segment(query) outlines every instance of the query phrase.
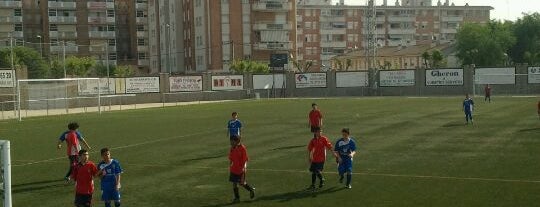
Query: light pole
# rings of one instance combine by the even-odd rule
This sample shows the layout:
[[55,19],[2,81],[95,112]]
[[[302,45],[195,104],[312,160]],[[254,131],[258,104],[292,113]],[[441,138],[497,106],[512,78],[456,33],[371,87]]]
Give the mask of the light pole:
[[37,39],[38,37],[40,41],[39,45],[40,53],[41,58],[43,59],[43,55],[42,40],[42,36],[41,35],[37,35]]
[[168,51],[167,62],[167,66],[168,72],[170,75],[172,71],[171,66],[171,34],[170,32],[171,26],[170,24],[166,24],[167,30],[168,40],[166,45],[168,46]]

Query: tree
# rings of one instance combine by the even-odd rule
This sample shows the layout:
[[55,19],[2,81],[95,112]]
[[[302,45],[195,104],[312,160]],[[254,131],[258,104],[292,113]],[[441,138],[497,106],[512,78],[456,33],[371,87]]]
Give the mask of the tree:
[[506,59],[506,55],[511,47],[515,44],[516,40],[512,32],[512,22],[491,21],[487,25],[483,25],[468,23],[464,24],[459,30],[456,36],[457,48],[457,57],[461,60],[463,64],[475,64],[481,66],[499,66],[504,64]]
[[441,52],[442,51],[437,50],[433,50],[431,56],[431,64],[433,68],[439,68],[444,66],[444,58]]
[[114,72],[114,76],[117,77],[124,77],[122,78],[128,77],[132,77],[135,73],[135,69],[134,71],[133,66],[127,65],[123,65],[121,66],[117,66]]
[[352,60],[350,59],[346,59],[346,63],[345,70],[348,71],[351,66],[352,68]]
[[114,76],[114,75],[116,72],[116,66],[114,65],[109,65],[109,72],[107,75],[107,66],[102,63],[98,63],[95,67],[95,71],[97,76],[101,77]]
[[425,68],[429,68],[429,63],[431,59],[431,56],[429,52],[427,51],[425,51],[422,55],[422,57],[424,61]]
[[[45,61],[42,58],[39,52],[38,52],[32,48],[26,47],[13,47],[14,58],[13,56],[15,68],[22,66],[26,66],[28,71],[28,78],[36,79],[37,78],[46,78],[49,74],[49,68]],[[10,48],[5,48],[0,51],[0,67],[5,68],[11,68],[11,53]]]
[[344,66],[342,60],[338,59],[340,58],[335,58],[334,60],[335,66],[337,71],[342,71]]
[[259,73],[266,74],[270,72],[269,66],[267,64],[253,61],[249,60],[235,60],[231,66],[230,69],[234,74],[255,73]]
[[513,26],[512,30],[514,35],[516,38],[516,43],[510,50],[508,54],[511,59],[515,62],[532,64],[530,65],[540,64],[540,13],[534,13],[532,14],[525,14],[523,18],[518,19]]
[[90,57],[79,57],[71,56],[66,59],[66,71],[68,75],[70,75],[78,77],[86,77],[91,73],[90,69],[96,64],[96,60],[94,58]]

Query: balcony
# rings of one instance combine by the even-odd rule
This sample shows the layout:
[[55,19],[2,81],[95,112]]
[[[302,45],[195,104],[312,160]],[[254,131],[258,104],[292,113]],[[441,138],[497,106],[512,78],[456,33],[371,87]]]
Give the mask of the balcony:
[[253,11],[270,12],[287,12],[291,10],[292,8],[291,2],[281,1],[268,1],[264,2],[258,2],[253,5]]
[[259,23],[254,25],[254,30],[292,30],[292,26],[289,24],[283,23],[285,24],[273,23]]
[[148,8],[148,4],[146,3],[136,3],[136,9],[141,10],[146,10]]
[[87,4],[88,10],[99,10],[114,9],[114,2],[96,2],[88,1]]
[[148,37],[148,32],[146,31],[137,31],[137,37]]
[[22,17],[18,16],[0,16],[0,22],[7,23],[22,23],[23,21]]
[[443,16],[442,19],[443,22],[462,22],[463,20],[463,16]]
[[291,50],[292,48],[292,43],[288,42],[276,42],[274,43],[258,43],[254,45],[254,49],[257,50]]
[[389,22],[414,22],[416,21],[416,17],[412,16],[411,17],[407,16],[389,16],[388,19]]
[[346,28],[324,28],[320,30],[321,35],[322,35],[329,34],[327,35],[338,34],[346,34]]
[[450,34],[455,34],[457,33],[457,29],[449,28],[445,28],[447,29],[441,29],[441,33]]
[[325,47],[334,48],[334,47],[345,48],[346,46],[346,41],[322,41],[321,43],[321,47]]
[[74,16],[49,16],[49,22],[52,23],[63,24],[61,23],[68,24],[76,24],[77,22],[77,18]]
[[61,2],[49,1],[48,3],[48,7],[52,9],[76,9],[76,2]]
[[49,34],[50,38],[61,39],[72,39],[77,38],[77,32],[68,32],[54,31],[50,31]]
[[15,31],[11,32],[14,38],[23,38],[24,35],[22,31]]
[[386,20],[384,16],[377,16],[376,19],[377,24],[378,23],[382,23],[386,22]]
[[136,23],[141,24],[147,24],[148,22],[148,21],[147,17],[136,17]]
[[114,18],[116,17],[88,17],[88,23],[93,24],[105,24],[112,23],[114,24],[116,19]]
[[140,52],[145,52],[149,51],[149,47],[146,45],[138,45],[137,47],[137,51]]
[[139,59],[138,62],[138,66],[147,66],[151,65],[149,64],[149,60],[147,59],[141,60],[143,59]]
[[321,16],[320,18],[320,22],[345,22],[345,17],[343,16]]
[[[65,48],[66,53],[74,53],[78,52],[78,46],[68,45],[66,45]],[[58,45],[60,46],[52,46],[50,47],[50,51],[54,53],[62,53],[63,51],[64,46]]]
[[302,22],[303,18],[303,16],[299,15],[296,16],[296,21],[298,22]]
[[0,8],[22,8],[22,1],[0,1]]
[[321,60],[329,60],[338,55],[339,54],[329,53],[322,53],[321,56]]
[[116,36],[115,31],[90,31],[89,34],[89,38],[108,38],[106,39],[115,38]]
[[388,30],[388,34],[393,35],[405,34],[412,35],[416,34],[416,30],[411,28],[406,28],[408,29],[390,29]]
[[[105,45],[96,46],[98,45],[94,46],[90,46],[89,48],[89,52],[96,53],[105,53],[106,51]],[[109,53],[114,52],[116,52],[116,46],[108,46],[108,48],[107,48]]]

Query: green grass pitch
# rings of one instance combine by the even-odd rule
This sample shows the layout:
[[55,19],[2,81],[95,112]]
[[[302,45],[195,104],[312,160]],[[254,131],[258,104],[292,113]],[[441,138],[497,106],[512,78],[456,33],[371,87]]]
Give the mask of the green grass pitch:
[[[75,120],[79,122],[83,133],[92,147],[90,159],[98,163],[100,159],[97,151],[102,147],[112,147],[112,156],[120,161],[124,169],[122,180],[123,206],[151,207],[190,206],[225,206],[232,200],[232,188],[228,180],[228,159],[229,140],[226,136],[226,123],[232,111],[237,111],[244,124],[243,136],[250,158],[248,166],[248,180],[257,190],[257,199],[250,201],[246,191],[241,191],[242,206],[476,206],[540,206],[540,121],[535,108],[538,98],[497,98],[490,105],[476,98],[475,115],[475,126],[464,126],[464,117],[461,107],[462,97],[418,99],[398,98],[252,100],[104,113],[100,116],[94,113],[63,116],[29,118],[22,121],[0,121],[0,139],[12,140],[13,204],[17,207],[37,206],[44,207],[72,206],[74,187],[66,184],[61,180],[67,169],[66,149],[56,150],[57,137],[66,129],[67,122]],[[316,192],[303,191],[310,184],[306,145],[312,136],[307,126],[307,114],[313,101],[318,103],[325,116],[324,132],[334,143],[342,127],[349,127],[359,149],[354,161],[353,189],[347,190],[337,183],[336,166],[331,158],[325,166],[326,186]],[[103,206],[100,200],[99,181],[96,179],[95,206]]]

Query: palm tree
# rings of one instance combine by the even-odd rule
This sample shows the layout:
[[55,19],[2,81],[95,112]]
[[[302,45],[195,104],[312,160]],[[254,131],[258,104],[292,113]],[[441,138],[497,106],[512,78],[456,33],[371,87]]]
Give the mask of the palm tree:
[[427,51],[425,51],[422,55],[422,57],[424,61],[425,68],[429,68],[429,62],[431,58],[431,56],[429,52]]

